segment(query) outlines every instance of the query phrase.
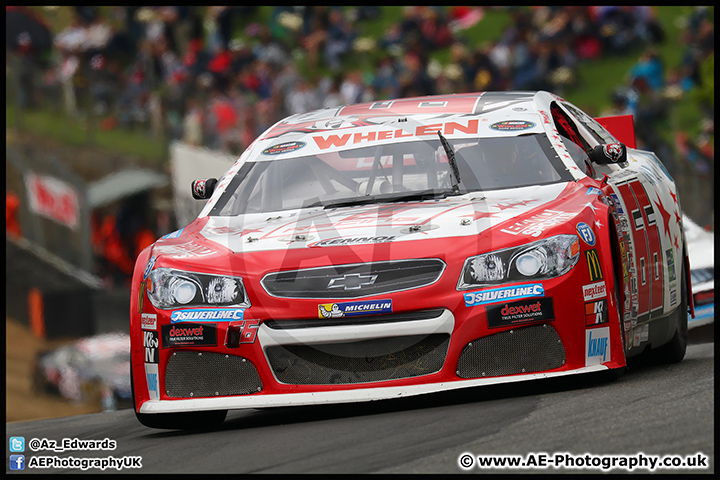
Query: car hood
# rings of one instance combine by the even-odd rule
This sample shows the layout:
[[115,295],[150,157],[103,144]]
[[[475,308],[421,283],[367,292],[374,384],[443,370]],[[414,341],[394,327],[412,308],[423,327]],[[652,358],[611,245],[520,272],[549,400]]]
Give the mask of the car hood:
[[[585,194],[589,187],[575,182],[473,193],[432,201],[387,203],[326,209],[320,208],[285,211],[272,214],[250,214],[234,217],[210,217],[197,234],[236,253],[304,248],[314,248],[404,241],[475,235],[493,227],[505,228],[507,233],[516,234],[526,227],[539,224],[549,226],[574,216],[584,207],[582,202],[591,203]],[[155,254],[189,257],[204,254],[193,239],[195,254],[182,247],[183,236],[172,240],[173,246],[165,246],[162,240],[156,244]],[[541,228],[529,234],[530,238],[537,237],[543,232]],[[212,244],[208,242],[205,253],[212,254]],[[571,197],[577,201],[566,202]]]

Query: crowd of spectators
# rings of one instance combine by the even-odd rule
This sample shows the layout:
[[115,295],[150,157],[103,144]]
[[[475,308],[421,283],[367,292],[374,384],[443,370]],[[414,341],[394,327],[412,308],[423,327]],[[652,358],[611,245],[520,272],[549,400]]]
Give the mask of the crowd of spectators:
[[[710,173],[714,163],[714,150],[710,140],[714,132],[714,74],[712,61],[714,54],[714,27],[707,7],[696,7],[689,16],[680,40],[683,47],[683,54],[679,65],[665,66],[654,45],[646,45],[640,54],[638,60],[628,71],[626,77],[611,93],[612,105],[603,115],[632,114],[635,121],[636,135],[642,147],[658,152],[673,176],[686,166],[703,175]],[[694,95],[703,116],[700,136],[696,139],[689,138],[687,132],[675,131],[675,150],[679,152],[679,164],[673,160],[672,147],[659,136],[660,125],[668,119],[673,101],[685,95]]]
[[[662,64],[654,48],[666,39],[653,7],[631,6],[450,7],[406,6],[401,19],[378,38],[361,37],[362,27],[380,17],[381,7],[275,7],[269,25],[247,21],[258,7],[113,7],[104,19],[97,7],[75,7],[73,23],[54,37],[54,60],[48,64],[44,83],[62,85],[67,109],[82,113],[77,97],[91,94],[92,113],[103,119],[101,128],[142,126],[190,144],[239,153],[262,131],[285,116],[318,108],[386,98],[486,90],[548,90],[561,93],[577,82],[577,64],[603,56],[642,52],[638,63],[629,71],[627,81],[613,92],[613,111],[634,113],[637,123],[662,117],[666,87],[679,96],[702,84],[701,64],[714,50],[714,28],[705,8],[694,9],[685,31],[686,52],[682,64],[668,71]],[[499,40],[478,45],[468,43],[461,32],[481,21],[488,8],[505,8],[513,18]],[[447,49],[449,62],[445,67],[430,59],[431,52]],[[297,69],[298,60],[303,58],[309,75],[302,76]],[[712,119],[712,104],[705,113]]]
[[[261,133],[283,117],[316,109],[391,98],[488,90],[549,90],[560,94],[577,83],[577,65],[606,56],[637,53],[638,59],[612,93],[610,109],[593,115],[633,114],[639,147],[657,151],[673,175],[686,168],[712,180],[714,169],[714,23],[708,7],[692,7],[680,41],[685,49],[679,65],[664,65],[657,51],[666,35],[656,17],[654,7],[639,6],[444,7],[403,6],[402,17],[376,38],[362,36],[363,29],[381,16],[381,7],[274,7],[271,21],[266,25],[249,21],[258,6],[222,6],[106,7],[76,7],[45,7],[73,9],[72,23],[53,37],[29,26],[32,22],[50,32],[37,10],[7,6],[8,51],[43,74],[20,68],[19,92],[26,106],[37,105],[42,93],[61,103],[70,116],[94,115],[101,129],[135,128],[165,140],[181,140],[189,144],[239,154]],[[702,134],[696,139],[678,130],[673,147],[659,135],[659,124],[667,119],[673,99],[693,94],[704,115]],[[468,42],[462,32],[482,21],[489,8],[505,8],[512,18],[498,40],[477,45]],[[448,63],[444,66],[431,59],[431,52],[446,51]],[[117,263],[125,273],[131,266],[129,260]],[[297,66],[306,65],[303,76]]]

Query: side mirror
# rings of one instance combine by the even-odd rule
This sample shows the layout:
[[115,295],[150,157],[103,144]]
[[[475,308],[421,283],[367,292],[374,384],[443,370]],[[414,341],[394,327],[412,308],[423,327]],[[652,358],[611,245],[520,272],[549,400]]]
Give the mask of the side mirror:
[[197,179],[192,182],[192,194],[193,198],[201,200],[208,199],[211,197],[218,182],[216,178],[211,178],[207,179]]
[[589,154],[590,159],[595,163],[600,165],[613,164],[624,164],[627,160],[627,150],[625,144],[621,143],[611,143],[609,144],[601,144],[594,147]]

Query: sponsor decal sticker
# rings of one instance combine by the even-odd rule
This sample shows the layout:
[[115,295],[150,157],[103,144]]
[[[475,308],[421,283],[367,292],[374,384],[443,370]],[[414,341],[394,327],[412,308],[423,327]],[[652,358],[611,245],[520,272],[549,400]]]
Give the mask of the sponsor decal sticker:
[[190,322],[220,322],[243,321],[244,309],[230,308],[213,308],[211,309],[194,309],[173,311],[171,315],[171,323]]
[[188,323],[180,325],[165,325],[161,326],[162,334],[162,348],[192,346],[217,346],[217,335],[216,324],[198,324]]
[[605,282],[599,282],[588,285],[582,286],[583,292],[584,301],[588,302],[589,301],[598,299],[606,297],[606,289]]
[[590,226],[583,222],[581,222],[576,225],[576,229],[580,237],[587,245],[591,246],[595,246],[595,237],[593,232]]
[[607,304],[607,299],[603,299],[592,302],[585,303],[586,326],[591,326],[608,323]]
[[636,209],[631,211],[631,213],[633,218],[633,222],[635,230],[641,230],[645,228],[644,221],[641,211],[638,209]]
[[438,131],[442,131],[446,135],[461,134],[472,135],[477,134],[479,122],[477,119],[468,120],[467,125],[456,122],[451,122],[422,125],[418,125],[413,129],[409,127],[392,130],[388,130],[338,134],[333,134],[325,136],[316,136],[312,137],[319,149],[323,150],[334,147],[343,147],[348,145],[394,139],[392,138],[404,138],[416,136],[426,136],[430,135],[436,137]]
[[617,194],[613,193],[608,194],[612,199],[617,209],[617,213],[623,214],[624,212],[618,198]]
[[152,256],[148,262],[144,270],[143,275],[143,280],[144,282],[147,278],[152,269],[153,268],[157,258],[156,256]]
[[590,249],[585,252],[588,269],[591,281],[603,280],[603,275],[598,255],[596,249]]
[[257,336],[257,329],[259,326],[260,320],[248,320],[235,324],[229,325],[226,331],[226,338],[225,345],[229,348],[234,348],[241,344],[250,343],[254,343]]
[[159,400],[159,395],[158,364],[145,364],[145,369],[148,389],[149,395],[151,400]]
[[668,267],[668,271],[669,281],[671,282],[675,281],[676,277],[674,265],[674,255],[672,249],[665,250],[666,262]]
[[199,257],[204,256],[211,255],[216,252],[204,245],[191,241],[186,243],[174,245],[162,245],[154,247],[154,252],[160,255],[164,255],[171,256],[175,258]]
[[347,238],[339,237],[322,240],[312,244],[307,245],[313,247],[337,246],[344,245],[370,244],[391,242],[395,240],[396,236],[371,236],[369,237],[355,237]]
[[531,297],[544,297],[544,289],[542,284],[527,284],[510,287],[505,287],[467,293],[464,294],[465,305],[468,307],[479,305],[496,303],[508,300],[513,300]]
[[207,180],[203,179],[198,179],[200,180],[195,180],[193,183],[193,189],[195,194],[197,198],[204,198],[205,196],[206,188],[206,184]]
[[318,305],[318,312],[319,318],[331,318],[355,316],[388,313],[392,312],[392,299],[379,300],[352,302],[343,302],[324,304]]
[[534,127],[535,123],[527,121],[517,120],[513,121],[504,121],[495,123],[489,126],[490,128],[495,130],[502,131],[515,131],[528,129]]
[[157,330],[157,314],[141,313],[141,328],[144,330]]
[[601,195],[601,190],[595,187],[589,187],[586,193],[586,195]]
[[521,234],[528,235],[534,237],[540,236],[545,229],[563,222],[575,216],[573,213],[551,210],[548,209],[541,213],[517,222],[511,226],[500,230],[503,232],[514,235]]
[[262,151],[262,155],[278,155],[294,151],[299,149],[305,146],[306,144],[305,142],[297,141],[292,141],[279,144],[272,146]]
[[509,302],[495,306],[486,307],[486,314],[489,328],[495,328],[540,321],[550,321],[554,320],[553,298],[540,298],[538,299],[529,301]]
[[586,357],[586,366],[597,365],[609,361],[610,357],[609,344],[609,327],[589,329],[586,330],[586,343],[585,347]]
[[145,350],[145,363],[158,363],[158,356],[159,340],[157,331],[142,331],[143,339],[143,346]]
[[138,292],[137,309],[137,313],[141,313],[143,309],[143,304],[146,285],[145,281],[141,282],[140,283]]
[[612,144],[607,144],[603,147],[603,151],[604,155],[614,163],[618,162],[623,152],[622,144],[617,143],[610,143]]

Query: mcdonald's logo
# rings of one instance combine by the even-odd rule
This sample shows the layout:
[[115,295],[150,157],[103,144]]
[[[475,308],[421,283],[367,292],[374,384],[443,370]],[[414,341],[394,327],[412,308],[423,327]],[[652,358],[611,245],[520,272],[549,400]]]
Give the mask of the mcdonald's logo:
[[590,281],[602,280],[603,276],[598,254],[595,249],[591,249],[586,251],[586,259],[589,273],[590,277]]

